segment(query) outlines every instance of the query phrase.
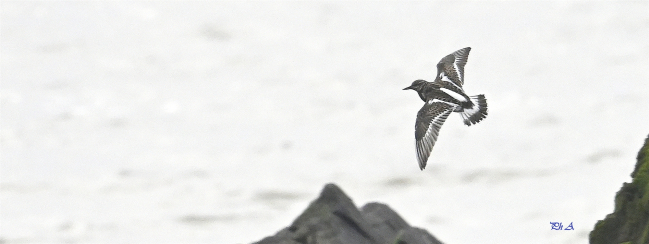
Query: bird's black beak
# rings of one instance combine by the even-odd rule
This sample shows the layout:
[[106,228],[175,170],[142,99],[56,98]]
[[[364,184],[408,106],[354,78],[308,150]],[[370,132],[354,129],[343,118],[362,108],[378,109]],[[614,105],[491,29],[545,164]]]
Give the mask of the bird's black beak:
[[412,86],[410,86],[403,89],[404,90],[413,89]]

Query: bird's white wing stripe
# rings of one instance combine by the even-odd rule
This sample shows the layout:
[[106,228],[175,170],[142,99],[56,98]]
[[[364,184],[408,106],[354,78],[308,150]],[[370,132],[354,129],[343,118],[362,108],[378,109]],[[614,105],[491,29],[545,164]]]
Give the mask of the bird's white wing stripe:
[[441,74],[440,72],[440,77],[442,81],[452,82],[449,78],[443,71]]
[[449,95],[455,99],[462,102],[466,102],[468,100],[465,97],[453,91],[446,88],[440,88],[441,91]]
[[[427,160],[431,153],[437,139],[440,127],[441,127],[449,115],[454,109],[450,109],[445,111],[434,117],[428,127],[426,132],[424,136],[421,140],[417,142],[417,157],[420,163],[420,165]],[[440,102],[448,104],[453,106],[457,106],[457,105],[443,101],[434,99],[430,101],[436,102]]]
[[451,84],[460,90],[464,90],[456,84],[457,83],[451,82],[450,81]]
[[459,68],[457,64],[457,57],[454,63],[453,63],[455,71],[456,72],[458,77],[461,83],[462,81],[463,83],[463,78]]
[[[455,107],[456,106],[458,106],[458,104],[456,104],[449,102],[437,99],[433,99],[428,101],[428,104],[432,104],[438,102],[447,104],[453,106],[453,107],[452,111]],[[432,120],[435,121],[435,120],[436,119]]]
[[456,84],[456,83],[451,80],[450,79],[444,72],[441,72],[440,75],[440,79],[443,81],[445,81],[451,84],[457,88],[461,90],[463,89]]

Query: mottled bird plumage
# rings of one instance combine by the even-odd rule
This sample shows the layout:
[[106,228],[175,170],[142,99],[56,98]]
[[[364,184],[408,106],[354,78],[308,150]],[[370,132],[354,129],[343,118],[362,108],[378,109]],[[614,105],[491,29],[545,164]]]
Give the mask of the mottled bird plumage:
[[416,80],[408,87],[403,90],[411,89],[417,91],[418,95],[425,103],[423,107],[418,111],[415,127],[416,151],[420,169],[424,169],[437,139],[441,127],[452,111],[460,114],[464,122],[468,126],[475,124],[487,117],[487,105],[485,95],[467,96],[462,87],[464,83],[464,66],[466,65],[471,47],[466,47],[446,56],[440,60],[437,66],[437,74],[434,82],[428,82],[424,80]]

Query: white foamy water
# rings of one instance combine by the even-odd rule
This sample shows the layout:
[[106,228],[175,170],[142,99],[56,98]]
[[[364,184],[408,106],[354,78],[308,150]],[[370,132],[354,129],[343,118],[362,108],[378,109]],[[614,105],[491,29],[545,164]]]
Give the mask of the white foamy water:
[[[647,2],[434,2],[430,3],[364,2],[247,2],[1,2],[1,102],[0,243],[250,243],[288,226],[329,181],[338,184],[359,206],[374,200],[390,205],[411,224],[424,228],[446,243],[585,243],[596,221],[613,211],[613,197],[632,171],[637,153],[649,131],[649,18]],[[490,115],[476,126],[464,127],[459,114],[452,114],[443,127],[426,169],[420,172],[415,156],[414,127],[416,113],[423,104],[414,91],[401,91],[416,79],[434,80],[436,63],[447,54],[467,46],[473,47],[465,71],[465,90],[468,95],[486,94]],[[574,231],[552,231],[550,222],[573,223]]]

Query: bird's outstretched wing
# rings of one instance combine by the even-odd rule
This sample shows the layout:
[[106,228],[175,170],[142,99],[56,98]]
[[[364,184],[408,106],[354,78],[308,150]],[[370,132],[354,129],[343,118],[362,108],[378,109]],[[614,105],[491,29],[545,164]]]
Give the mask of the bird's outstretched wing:
[[415,128],[416,150],[420,169],[424,169],[437,139],[441,127],[447,118],[457,105],[436,99],[432,99],[425,103],[418,113]]
[[467,62],[469,53],[471,49],[470,46],[462,49],[458,50],[453,53],[448,55],[441,59],[437,65],[437,76],[436,80],[440,80],[450,82],[461,88],[464,82],[464,67]]

